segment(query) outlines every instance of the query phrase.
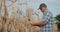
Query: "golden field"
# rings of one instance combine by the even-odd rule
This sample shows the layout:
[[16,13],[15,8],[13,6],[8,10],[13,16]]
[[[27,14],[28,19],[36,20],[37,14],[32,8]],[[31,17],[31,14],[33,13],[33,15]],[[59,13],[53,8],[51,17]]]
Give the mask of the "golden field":
[[[32,20],[31,13],[32,13],[32,9],[28,9],[26,11],[26,16],[25,17],[21,17],[21,13],[20,15],[21,10],[19,8],[20,7],[19,5],[17,10],[16,12],[15,9],[14,4],[15,0],[12,0],[12,14],[10,18],[9,17],[9,13],[7,8],[5,4],[7,2],[4,0],[0,0],[0,32],[41,32],[39,31],[40,27],[34,26],[33,26],[29,23],[32,21],[33,22],[35,20]],[[57,29],[57,25],[54,24],[54,28],[55,32],[58,32],[56,31]],[[1,13],[2,9],[1,11],[2,7],[5,7],[3,8],[4,12],[3,17],[2,15],[2,11]],[[25,6],[28,8],[27,5]],[[20,4],[20,2],[17,3]],[[4,3],[4,5],[1,4]],[[38,15],[37,13],[35,14]],[[21,0],[17,0],[19,1]],[[40,16],[38,16],[38,17],[39,17]],[[39,21],[40,21],[40,20],[39,19]]]

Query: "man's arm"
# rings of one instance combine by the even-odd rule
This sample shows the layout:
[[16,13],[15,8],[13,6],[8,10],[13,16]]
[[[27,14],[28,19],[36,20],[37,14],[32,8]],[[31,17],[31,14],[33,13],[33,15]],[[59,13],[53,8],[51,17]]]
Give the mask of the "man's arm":
[[44,15],[42,19],[43,20],[37,23],[33,23],[35,22],[31,23],[33,26],[43,26],[48,23],[48,22],[52,16],[52,15],[47,13],[47,15]]
[[43,22],[36,22],[38,23],[31,22],[31,25],[36,26],[44,26],[46,24]]

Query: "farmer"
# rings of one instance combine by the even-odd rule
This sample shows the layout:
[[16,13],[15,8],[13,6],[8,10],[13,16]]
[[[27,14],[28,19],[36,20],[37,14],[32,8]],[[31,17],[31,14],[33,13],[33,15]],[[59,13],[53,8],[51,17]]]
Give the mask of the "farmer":
[[54,32],[53,27],[54,22],[53,18],[53,14],[48,10],[46,4],[42,3],[39,7],[39,11],[40,9],[43,14],[42,21],[36,23],[34,22],[30,22],[31,25],[35,26],[39,26],[40,28],[40,32]]

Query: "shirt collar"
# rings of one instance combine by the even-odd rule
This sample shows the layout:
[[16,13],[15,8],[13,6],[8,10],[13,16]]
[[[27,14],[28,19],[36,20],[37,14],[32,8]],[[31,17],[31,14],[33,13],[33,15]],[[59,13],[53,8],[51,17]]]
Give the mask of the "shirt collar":
[[47,11],[47,8],[43,13],[44,15]]

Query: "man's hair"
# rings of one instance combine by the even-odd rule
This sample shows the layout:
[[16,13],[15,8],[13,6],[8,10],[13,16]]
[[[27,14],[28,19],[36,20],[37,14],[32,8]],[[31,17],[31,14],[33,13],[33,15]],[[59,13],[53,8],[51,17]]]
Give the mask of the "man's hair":
[[41,9],[43,7],[47,8],[46,4],[42,3],[42,5],[41,3],[38,9]]

